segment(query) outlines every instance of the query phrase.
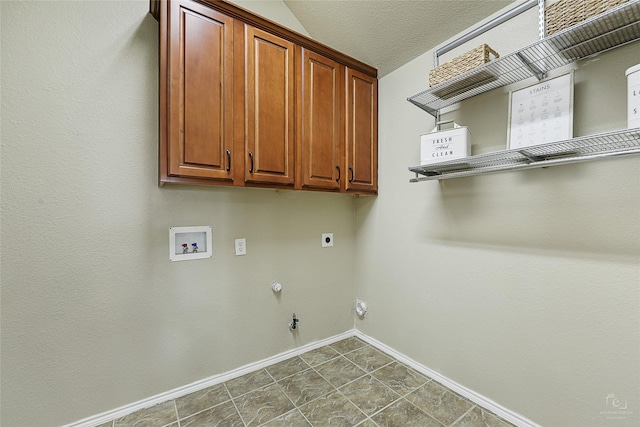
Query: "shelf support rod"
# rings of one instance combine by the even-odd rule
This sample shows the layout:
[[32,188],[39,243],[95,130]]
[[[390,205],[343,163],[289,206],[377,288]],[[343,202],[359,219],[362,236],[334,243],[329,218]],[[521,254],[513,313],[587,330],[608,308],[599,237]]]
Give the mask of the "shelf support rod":
[[545,14],[545,0],[538,0],[538,13],[539,39],[542,40],[546,37]]
[[527,1],[509,10],[478,27],[434,51],[434,68],[438,66],[438,58],[450,51],[472,39],[490,30],[516,16],[536,6],[539,6],[539,0],[527,0]]

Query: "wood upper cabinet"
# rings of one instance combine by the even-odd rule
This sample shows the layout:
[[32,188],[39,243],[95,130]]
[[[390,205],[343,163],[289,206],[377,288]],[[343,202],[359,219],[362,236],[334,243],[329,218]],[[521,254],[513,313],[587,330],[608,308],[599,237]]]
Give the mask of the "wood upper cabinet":
[[377,70],[363,63],[223,0],[150,0],[152,13],[160,22],[160,86],[159,177],[160,185],[167,182],[299,189],[367,194],[377,194]]
[[346,122],[346,157],[347,171],[346,190],[352,192],[366,192],[377,193],[377,110],[377,79],[355,70],[347,69]]
[[295,44],[251,26],[245,24],[246,74],[246,95],[245,106],[246,122],[245,135],[246,140],[245,171],[245,180],[249,182],[293,185],[295,177],[295,82]]
[[318,188],[339,190],[344,174],[343,148],[344,134],[342,130],[344,126],[343,118],[344,98],[344,65],[316,53],[302,48],[297,51],[300,57],[298,74],[300,82],[299,98],[298,139],[297,151],[298,159],[298,180],[301,188]]
[[196,3],[192,1],[179,0],[170,2],[167,20],[168,35],[167,48],[167,78],[170,89],[166,95],[166,112],[162,113],[167,124],[166,167],[161,172],[161,177],[190,177],[228,181],[233,181],[232,159],[236,154],[233,149],[233,119],[232,98],[233,78],[232,69],[233,19]]

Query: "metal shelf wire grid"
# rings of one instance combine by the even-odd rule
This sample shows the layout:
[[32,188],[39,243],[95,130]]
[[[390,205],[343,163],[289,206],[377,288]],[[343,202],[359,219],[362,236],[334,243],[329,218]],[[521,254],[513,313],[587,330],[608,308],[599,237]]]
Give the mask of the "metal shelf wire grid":
[[490,62],[435,86],[409,98],[408,101],[434,116],[443,108],[488,91],[532,77],[543,78],[548,71],[636,40],[640,38],[640,0],[633,0],[595,17],[586,20],[581,23],[545,38],[531,45]]
[[409,171],[416,173],[416,178],[410,182],[455,178],[493,172],[520,169],[537,168],[578,162],[600,158],[640,153],[640,128],[634,128],[582,137],[528,147],[495,152],[473,156],[458,160],[448,161],[429,165],[409,167]]

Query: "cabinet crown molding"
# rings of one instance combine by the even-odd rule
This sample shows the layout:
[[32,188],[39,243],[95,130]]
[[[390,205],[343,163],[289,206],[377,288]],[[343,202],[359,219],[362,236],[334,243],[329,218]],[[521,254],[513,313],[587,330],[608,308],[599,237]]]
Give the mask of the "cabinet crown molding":
[[[377,78],[377,69],[363,62],[288,28],[268,19],[255,14],[252,12],[239,6],[223,0],[193,0],[196,2],[217,11],[222,12],[231,17],[240,21],[278,36],[305,48],[320,54],[341,63],[349,68],[359,71],[371,77]],[[150,0],[150,13],[155,19],[159,21],[160,13],[160,4],[168,0]]]

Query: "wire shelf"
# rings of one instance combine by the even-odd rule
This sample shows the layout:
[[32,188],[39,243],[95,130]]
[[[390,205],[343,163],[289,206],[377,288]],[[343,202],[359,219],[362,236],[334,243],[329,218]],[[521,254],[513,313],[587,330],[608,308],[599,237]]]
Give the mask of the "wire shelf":
[[597,16],[593,17],[517,51],[504,56],[430,88],[409,98],[407,100],[435,117],[440,109],[494,89],[532,77],[542,79],[548,71],[628,43],[640,39],[640,0],[633,0]]
[[428,165],[410,167],[409,170],[417,174],[410,182],[416,182],[428,180],[437,180],[470,176],[493,172],[521,169],[537,168],[572,163],[608,157],[635,154],[640,154],[640,128],[634,128],[599,134],[522,148],[506,150],[473,156],[462,159],[442,162]]

